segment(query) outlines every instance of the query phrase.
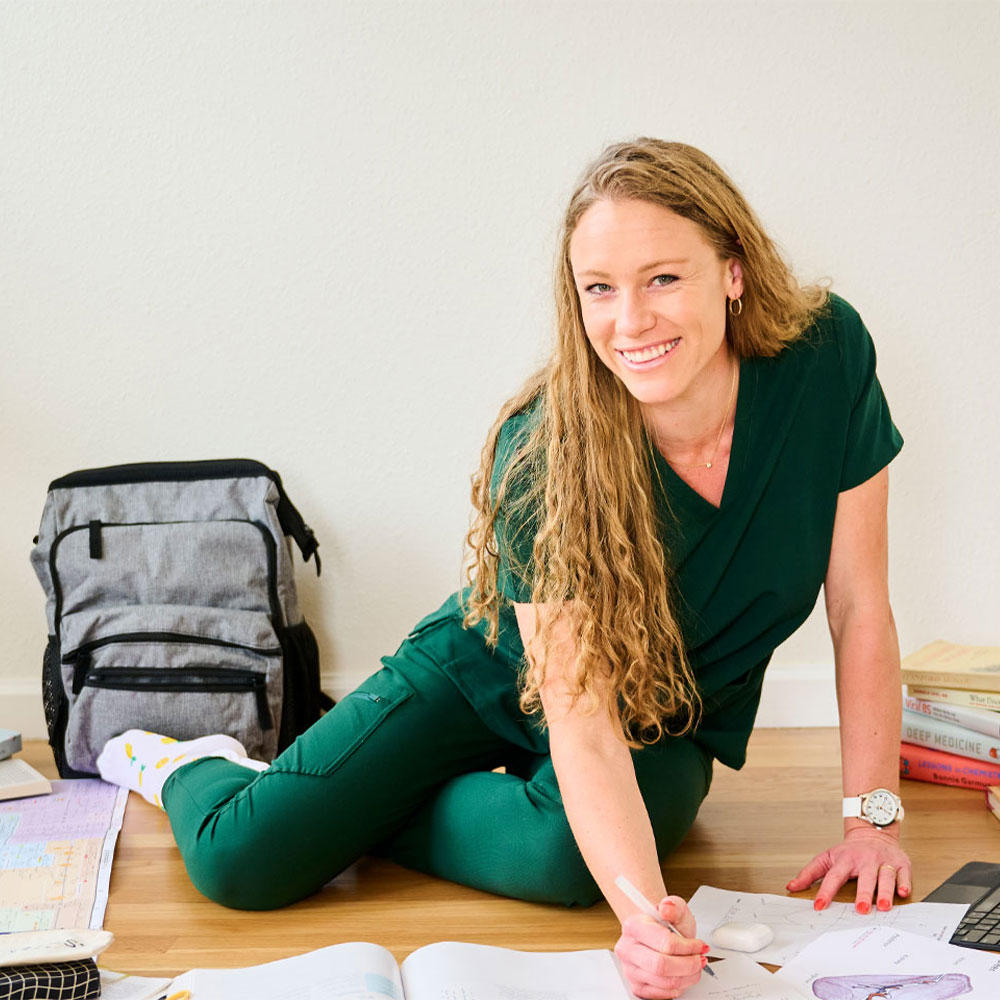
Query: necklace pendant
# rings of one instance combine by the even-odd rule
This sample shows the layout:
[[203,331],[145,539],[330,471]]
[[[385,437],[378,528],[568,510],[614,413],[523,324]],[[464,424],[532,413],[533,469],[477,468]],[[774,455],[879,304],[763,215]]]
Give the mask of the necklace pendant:
[[706,463],[705,468],[707,469],[711,469],[712,465],[712,462],[710,461]]

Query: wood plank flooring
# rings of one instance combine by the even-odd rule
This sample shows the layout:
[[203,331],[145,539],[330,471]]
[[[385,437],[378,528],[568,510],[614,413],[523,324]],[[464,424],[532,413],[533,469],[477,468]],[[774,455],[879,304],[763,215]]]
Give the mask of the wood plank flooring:
[[[193,967],[226,967],[256,964],[344,941],[365,940],[384,944],[400,961],[419,946],[438,940],[462,940],[527,950],[567,950],[613,946],[619,925],[606,903],[581,911],[507,900],[406,870],[384,860],[364,859],[316,896],[276,912],[230,911],[201,897],[187,879],[164,814],[132,795],[115,857],[105,926],[116,938],[101,964],[135,974],[172,975]],[[786,881],[816,853],[838,841],[841,832],[839,750],[836,729],[761,729],[752,735],[746,767],[739,774],[717,765],[712,789],[689,836],[664,867],[667,889],[687,897],[702,883],[730,889],[783,894]],[[901,789],[906,809],[903,842],[915,865],[913,898],[919,900],[966,860],[1000,861],[1000,824],[986,808],[981,792],[906,781]],[[48,746],[32,741],[22,756],[51,777],[56,777]],[[852,886],[837,897],[853,900]]]

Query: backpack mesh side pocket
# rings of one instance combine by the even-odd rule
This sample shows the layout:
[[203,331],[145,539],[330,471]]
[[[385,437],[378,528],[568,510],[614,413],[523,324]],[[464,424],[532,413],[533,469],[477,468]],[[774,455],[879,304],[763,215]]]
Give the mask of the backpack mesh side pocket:
[[317,642],[309,625],[304,621],[281,630],[279,636],[283,651],[285,700],[283,706],[279,743],[279,752],[292,743],[296,737],[319,719],[323,712],[332,707],[335,702],[320,689],[319,654]]
[[66,766],[63,738],[65,733],[68,713],[68,702],[62,682],[59,641],[55,636],[49,636],[43,656],[42,679],[43,704],[50,744],[59,775],[69,777],[64,773]]

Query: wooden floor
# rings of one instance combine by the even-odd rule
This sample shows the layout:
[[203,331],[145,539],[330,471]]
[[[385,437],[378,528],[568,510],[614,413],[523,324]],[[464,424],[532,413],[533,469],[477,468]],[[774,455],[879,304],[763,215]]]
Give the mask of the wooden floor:
[[[612,946],[618,935],[617,922],[606,903],[584,911],[507,900],[408,871],[384,860],[363,860],[316,896],[280,911],[260,913],[228,910],[201,897],[188,882],[164,814],[132,795],[114,860],[105,926],[116,938],[101,962],[110,969],[149,975],[172,975],[190,968],[252,965],[345,941],[364,940],[382,943],[400,960],[417,947],[437,940],[460,940],[528,950],[569,950]],[[739,774],[717,765],[713,787],[688,838],[664,867],[668,890],[689,897],[701,883],[729,889],[783,894],[786,881],[814,854],[838,841],[841,829],[838,733],[833,729],[763,729],[752,735],[747,766]],[[986,808],[982,793],[909,781],[901,789],[906,809],[903,843],[915,865],[913,899],[920,899],[966,860],[1000,861],[1000,824]],[[22,756],[51,777],[56,777],[47,745],[31,742]],[[852,888],[837,898],[853,900]]]

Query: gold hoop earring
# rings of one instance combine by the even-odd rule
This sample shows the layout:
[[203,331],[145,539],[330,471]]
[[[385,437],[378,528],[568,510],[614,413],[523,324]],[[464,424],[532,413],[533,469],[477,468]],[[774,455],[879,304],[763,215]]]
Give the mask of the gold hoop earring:
[[[731,316],[737,317],[742,314],[743,308],[742,298],[738,297],[736,300],[730,299],[728,305],[729,312]],[[734,309],[734,305],[739,307],[738,309]]]

